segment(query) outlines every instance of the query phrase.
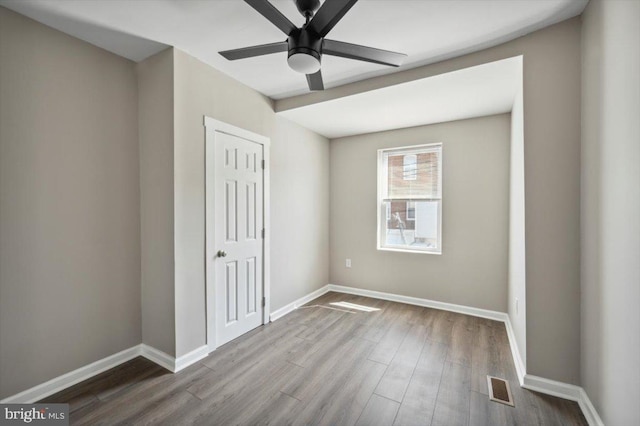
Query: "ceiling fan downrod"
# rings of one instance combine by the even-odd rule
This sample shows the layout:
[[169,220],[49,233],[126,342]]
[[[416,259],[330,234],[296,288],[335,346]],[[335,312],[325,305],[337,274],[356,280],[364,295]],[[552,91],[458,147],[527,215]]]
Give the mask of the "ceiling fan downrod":
[[307,25],[313,17],[315,13],[320,7],[320,0],[294,0],[297,8],[300,13],[304,16]]

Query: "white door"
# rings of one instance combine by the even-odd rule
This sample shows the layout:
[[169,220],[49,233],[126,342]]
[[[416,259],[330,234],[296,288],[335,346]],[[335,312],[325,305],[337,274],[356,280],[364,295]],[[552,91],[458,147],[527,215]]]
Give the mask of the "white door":
[[214,297],[215,301],[215,316],[216,346],[221,345],[263,324],[263,222],[264,218],[263,203],[264,176],[263,171],[263,145],[235,135],[216,131],[214,141],[214,215],[207,214],[207,220],[213,220],[214,236],[208,255],[215,281]]

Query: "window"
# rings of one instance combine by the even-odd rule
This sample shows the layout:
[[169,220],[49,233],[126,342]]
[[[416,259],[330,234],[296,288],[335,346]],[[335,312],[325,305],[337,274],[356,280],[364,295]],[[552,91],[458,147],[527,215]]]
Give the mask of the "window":
[[378,250],[405,251],[441,254],[442,179],[442,144],[431,144],[409,147],[378,150]]

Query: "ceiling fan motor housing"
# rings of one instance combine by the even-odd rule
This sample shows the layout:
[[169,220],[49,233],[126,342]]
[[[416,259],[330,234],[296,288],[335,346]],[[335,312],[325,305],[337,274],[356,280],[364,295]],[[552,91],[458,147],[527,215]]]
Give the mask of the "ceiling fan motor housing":
[[288,62],[291,68],[299,72],[306,74],[312,74],[316,72],[320,69],[322,42],[323,38],[311,31],[309,31],[305,28],[297,29],[290,34],[288,38]]

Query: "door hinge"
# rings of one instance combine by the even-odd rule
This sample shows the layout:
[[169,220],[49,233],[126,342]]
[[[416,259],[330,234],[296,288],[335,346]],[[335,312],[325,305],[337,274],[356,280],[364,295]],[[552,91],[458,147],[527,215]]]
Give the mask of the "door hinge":
[[266,305],[266,299],[264,296],[262,299],[262,307],[265,307]]
[[265,160],[262,160],[261,163],[262,169],[265,169]]
[[262,237],[264,240],[265,236],[265,229],[263,228],[261,232]]

